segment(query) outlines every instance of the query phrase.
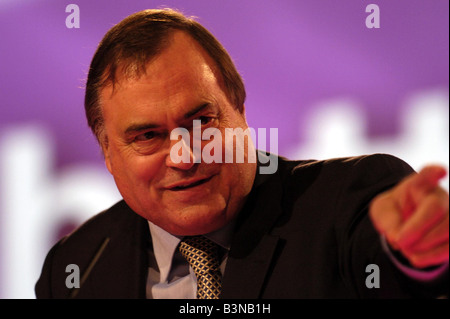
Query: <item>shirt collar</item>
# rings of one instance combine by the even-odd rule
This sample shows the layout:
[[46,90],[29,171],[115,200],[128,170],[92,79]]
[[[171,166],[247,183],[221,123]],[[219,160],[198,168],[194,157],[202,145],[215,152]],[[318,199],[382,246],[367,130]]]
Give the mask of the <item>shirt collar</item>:
[[158,226],[148,221],[152,242],[154,255],[159,269],[160,277],[160,282],[166,282],[171,269],[172,264],[173,256],[178,245],[182,238],[183,237],[176,236],[169,233]]
[[[148,221],[153,245],[153,250],[160,274],[160,282],[166,282],[171,270],[173,258],[178,245],[184,236],[177,236],[173,235],[156,225]],[[229,251],[236,218],[234,220],[226,225],[222,228],[213,232],[203,235],[222,247],[228,251]],[[268,153],[257,150],[257,170],[252,190],[253,189],[259,186],[267,179],[269,175],[263,175],[259,174],[259,167],[262,165],[260,161],[263,157],[266,164],[269,160],[269,156],[275,156],[271,154],[267,155]]]
[[[148,221],[151,236],[152,240],[153,250],[160,274],[160,282],[166,282],[172,267],[173,258],[179,244],[183,237],[184,236],[178,236],[171,234],[160,227]],[[222,228],[213,232],[203,235],[225,249],[229,251],[231,243],[231,239],[234,226],[234,221],[233,221]]]

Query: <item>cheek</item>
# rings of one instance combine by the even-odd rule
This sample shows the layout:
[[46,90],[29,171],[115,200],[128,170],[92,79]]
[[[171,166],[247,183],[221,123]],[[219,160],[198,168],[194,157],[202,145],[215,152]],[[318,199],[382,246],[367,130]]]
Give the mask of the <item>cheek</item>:
[[219,189],[226,192],[230,195],[240,192],[241,178],[240,164],[232,163],[224,163],[222,167],[222,177],[220,182]]
[[236,196],[240,198],[249,194],[251,190],[255,176],[256,168],[257,164],[250,162],[245,162],[243,163],[235,163],[227,164],[226,173],[226,182],[229,186],[231,195]]
[[155,179],[162,166],[163,162],[156,159],[152,157],[147,157],[143,156],[145,157],[140,157],[133,160],[127,168],[137,180],[145,181],[149,181]]
[[163,162],[155,156],[128,156],[124,154],[116,154],[111,157],[111,162],[112,172],[115,178],[119,188],[134,189],[142,187],[147,190],[157,176]]

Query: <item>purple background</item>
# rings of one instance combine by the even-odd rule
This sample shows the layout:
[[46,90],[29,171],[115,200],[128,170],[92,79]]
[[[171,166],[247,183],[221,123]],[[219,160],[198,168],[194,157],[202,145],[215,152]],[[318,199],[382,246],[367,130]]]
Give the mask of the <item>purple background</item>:
[[[340,0],[184,0],[174,1],[126,0],[122,1],[100,0],[0,0],[0,140],[12,128],[29,123],[41,125],[49,131],[55,144],[55,159],[54,175],[72,165],[89,164],[105,170],[100,151],[86,123],[83,104],[84,96],[83,87],[89,65],[98,43],[108,29],[130,14],[148,8],[170,7],[179,9],[188,15],[193,15],[219,39],[233,58],[246,84],[248,98],[246,103],[247,119],[252,128],[278,128],[278,154],[285,155],[306,141],[308,124],[318,102],[337,97],[351,97],[359,102],[366,117],[368,138],[393,137],[399,134],[403,100],[414,92],[441,89],[448,94],[449,76],[449,0]],[[367,29],[365,23],[367,15],[365,8],[370,2],[380,6],[381,29]],[[66,16],[65,8],[72,2],[80,7],[80,29],[68,29],[65,24]],[[0,248],[0,296],[8,296],[9,292],[3,283],[2,268],[8,261],[2,259]],[[8,214],[0,207],[0,218]]]
[[[253,127],[277,127],[279,131],[279,154],[283,153],[304,138],[305,132],[302,128],[308,119],[311,105],[317,100],[338,95],[349,95],[360,100],[369,119],[368,132],[370,136],[396,134],[398,118],[398,106],[406,94],[412,91],[429,87],[448,87],[449,74],[448,69],[449,4],[448,0],[344,1],[325,0],[239,1],[216,1],[206,0],[184,1],[88,1],[84,0],[64,1],[10,1],[0,3],[1,48],[0,53],[0,89],[1,94],[0,127],[28,121],[39,122],[47,126],[55,137],[58,167],[81,161],[102,161],[97,146],[86,125],[83,106],[83,82],[91,59],[98,42],[109,28],[126,16],[141,9],[165,6],[177,8],[189,15],[194,15],[217,36],[233,57],[245,81],[248,93],[246,107],[249,124]],[[379,5],[381,13],[381,29],[368,29],[365,25],[365,6],[373,2]],[[75,2],[80,8],[80,29],[68,29],[65,25],[65,6]]]

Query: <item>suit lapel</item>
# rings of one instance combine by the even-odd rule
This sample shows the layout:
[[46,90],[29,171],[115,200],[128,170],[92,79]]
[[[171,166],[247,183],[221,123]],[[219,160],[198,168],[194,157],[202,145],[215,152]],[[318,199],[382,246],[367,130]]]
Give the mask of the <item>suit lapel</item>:
[[[236,222],[224,277],[222,298],[232,299],[241,298],[253,299],[261,297],[270,268],[277,255],[277,248],[281,249],[278,237],[269,233],[282,213],[283,191],[280,172],[281,168],[274,175],[257,175],[253,189]],[[147,221],[136,214],[123,202],[124,219],[114,221],[117,228],[109,233],[110,242],[99,260],[86,284],[86,290],[82,288],[78,297],[83,298],[87,296],[101,298],[145,298],[146,281],[148,269],[148,248],[151,244],[149,230]],[[104,287],[104,295],[97,295],[98,287]],[[89,292],[93,292],[92,296]]]
[[[119,241],[117,243],[118,248],[113,250],[120,253],[113,257],[118,264],[117,280],[121,283],[114,290],[116,295],[120,298],[142,299],[146,299],[146,281],[148,270],[148,247],[150,236],[147,221],[133,212],[136,217],[135,224],[129,228],[125,229],[125,233],[118,237]],[[124,240],[126,238],[129,240]]]
[[237,256],[231,252],[228,260],[223,283],[223,292],[220,298],[227,299],[256,299],[260,297],[264,286],[265,279],[271,264],[278,241],[278,237],[266,235],[262,237],[259,243],[245,256]]
[[81,287],[80,291],[77,298],[103,298],[114,299],[119,298],[124,299],[133,298],[131,299],[145,298],[145,291],[148,268],[148,257],[147,252],[150,236],[147,221],[133,212],[126,206],[125,210],[130,210],[121,215],[126,217],[116,221],[116,227],[110,231],[107,235],[110,240],[104,251],[93,268],[91,274],[85,283],[85,287]]
[[237,221],[225,271],[223,282],[223,292],[221,298],[228,299],[246,298],[250,299],[259,298],[263,292],[265,280],[270,268],[272,262],[276,255],[275,252],[280,238],[270,235],[270,231],[283,210],[281,207],[282,191],[280,177],[277,173],[272,175],[258,175],[255,181],[255,185],[250,195],[244,208],[240,214]]

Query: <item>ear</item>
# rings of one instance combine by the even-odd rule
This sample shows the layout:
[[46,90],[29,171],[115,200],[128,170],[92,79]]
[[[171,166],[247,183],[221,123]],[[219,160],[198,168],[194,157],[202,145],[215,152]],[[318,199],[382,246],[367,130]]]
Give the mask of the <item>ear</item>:
[[248,125],[246,117],[245,108],[245,104],[243,104],[241,108],[241,110],[237,109],[235,109],[239,112],[243,119],[247,127],[248,127]]
[[242,106],[240,112],[245,121],[247,122],[246,118],[245,105],[246,104],[242,104]]
[[111,162],[110,153],[109,143],[108,139],[106,135],[104,135],[101,140],[101,145],[102,151],[104,156],[105,164],[109,172],[112,174],[112,166]]
[[109,154],[107,157],[105,154],[105,164],[108,170],[111,174],[113,174],[112,172],[112,168],[110,159]]

